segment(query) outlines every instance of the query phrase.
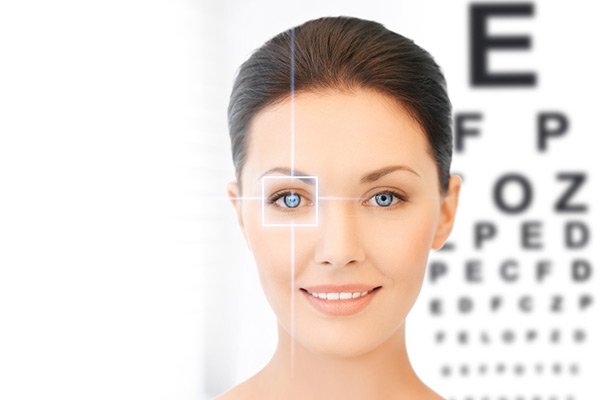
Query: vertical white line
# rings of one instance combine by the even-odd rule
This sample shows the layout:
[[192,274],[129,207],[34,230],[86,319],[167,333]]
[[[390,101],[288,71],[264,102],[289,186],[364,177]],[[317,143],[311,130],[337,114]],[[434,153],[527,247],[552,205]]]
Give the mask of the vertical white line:
[[294,289],[295,283],[294,284],[295,270],[295,228],[292,224],[290,228],[291,236],[291,278],[291,328],[291,338],[290,345],[291,343],[290,354],[290,368],[292,380],[294,373],[294,367],[295,345],[295,293]]
[[264,198],[265,200],[265,178],[267,178],[263,176],[261,180],[261,211],[262,225],[264,228],[265,224],[265,203]]
[[294,176],[295,158],[295,134],[294,111],[295,82],[295,32],[293,27],[291,30],[291,47],[290,51],[291,63],[291,108],[290,123],[291,121],[290,131],[291,135],[290,140],[290,161],[291,175]]
[[[291,255],[290,253],[291,261],[291,286],[290,291],[291,295],[290,314],[291,318],[290,367],[291,378],[293,379],[294,373],[295,341],[295,289],[294,291],[295,284],[294,280],[295,274],[295,232],[293,224],[291,226]],[[293,27],[291,30],[291,46],[290,50],[291,80],[291,100],[290,131],[290,163],[291,175],[294,175],[295,163],[295,149],[294,145],[295,141],[294,104],[295,86],[295,31]]]

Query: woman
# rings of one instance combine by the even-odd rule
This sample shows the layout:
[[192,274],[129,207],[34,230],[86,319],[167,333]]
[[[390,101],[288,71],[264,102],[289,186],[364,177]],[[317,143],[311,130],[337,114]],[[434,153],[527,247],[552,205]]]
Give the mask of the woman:
[[405,347],[405,319],[420,291],[430,249],[439,249],[452,231],[461,181],[449,173],[452,150],[450,105],[443,75],[431,56],[413,42],[374,22],[344,17],[315,19],[274,37],[255,52],[239,69],[230,99],[229,124],[237,180],[227,187],[242,231],[257,264],[261,284],[278,321],[278,346],[270,362],[258,373],[217,399],[442,399],[413,372]]

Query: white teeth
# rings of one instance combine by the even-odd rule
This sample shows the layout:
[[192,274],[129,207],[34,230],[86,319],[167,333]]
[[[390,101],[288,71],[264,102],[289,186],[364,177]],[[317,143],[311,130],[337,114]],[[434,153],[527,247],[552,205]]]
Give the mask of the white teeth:
[[314,297],[322,299],[331,300],[342,300],[353,299],[364,296],[370,292],[368,291],[362,292],[352,292],[330,293],[321,293],[307,292]]
[[339,298],[341,300],[343,300],[352,298],[352,293],[344,292],[342,293],[340,293]]

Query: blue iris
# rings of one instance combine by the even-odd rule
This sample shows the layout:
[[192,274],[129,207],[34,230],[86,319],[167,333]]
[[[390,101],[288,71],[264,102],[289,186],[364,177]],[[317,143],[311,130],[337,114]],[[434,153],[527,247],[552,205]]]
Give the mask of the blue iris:
[[380,193],[375,196],[375,200],[378,205],[383,207],[387,207],[391,205],[393,201],[393,194],[389,193]]
[[294,193],[291,193],[284,195],[283,198],[285,205],[289,208],[297,208],[300,203],[300,197],[298,194]]

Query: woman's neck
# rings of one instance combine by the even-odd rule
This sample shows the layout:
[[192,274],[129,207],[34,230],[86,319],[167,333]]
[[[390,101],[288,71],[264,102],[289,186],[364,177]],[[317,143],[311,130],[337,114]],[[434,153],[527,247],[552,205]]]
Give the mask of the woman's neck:
[[391,337],[374,350],[356,357],[346,358],[329,356],[313,353],[291,339],[289,333],[278,325],[279,341],[275,354],[267,365],[255,378],[261,392],[269,398],[303,399],[310,398],[337,398],[356,399],[360,398],[379,399],[397,398],[442,399],[423,384],[414,372],[407,355],[405,340],[405,330],[403,326]]

